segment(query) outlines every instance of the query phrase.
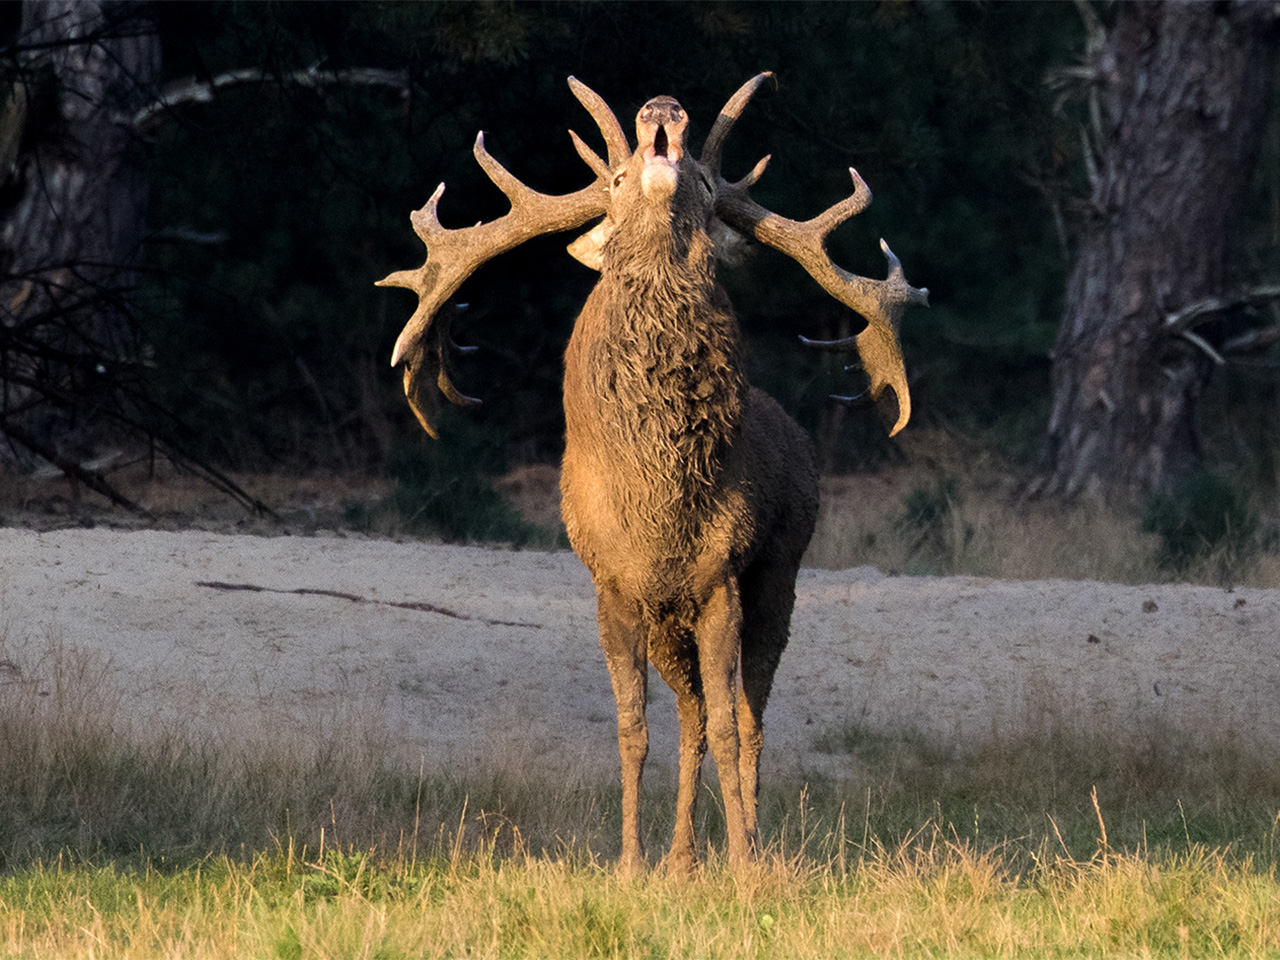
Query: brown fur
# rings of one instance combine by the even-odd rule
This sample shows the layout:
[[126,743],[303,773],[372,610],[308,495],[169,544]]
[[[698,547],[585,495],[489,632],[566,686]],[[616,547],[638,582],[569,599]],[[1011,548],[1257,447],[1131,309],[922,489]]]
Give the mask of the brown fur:
[[857,336],[809,345],[858,353],[872,403],[890,388],[898,401],[895,434],[910,418],[910,397],[897,329],[907,305],[927,305],[928,290],[911,287],[887,244],[880,242],[890,270],[884,281],[855,276],[834,265],[824,249],[829,232],[870,203],[870,189],[851,167],[852,194],[806,222],[782,218],[751,200],[749,189],[765,171],[767,156],[736,184],[721,177],[720,158],[725,139],[756,89],[772,75],[762,72],[742,85],[719,112],[697,162],[686,151],[687,116],[674,98],[654,97],[637,114],[635,151],[605,101],[573,77],[569,87],[598,125],[607,147],[607,163],[574,134],[575,149],[597,178],[574,193],[551,197],[529,189],[488,154],[480,133],[472,151],[481,167],[512,204],[505,216],[464,229],[445,229],[436,214],[444,183],[410,219],[429,252],[422,267],[390,273],[379,285],[411,288],[420,300],[392,351],[392,365],[405,364],[405,393],[422,426],[434,437],[439,400],[472,404],[452,383],[449,313],[439,311],[471,272],[491,258],[534,236],[599,222],[567,247],[572,256],[602,274],[578,320],[566,354],[564,393],[567,432],[561,483],[562,510],[571,542],[595,579],[601,640],[616,695],[623,788],[623,864],[636,870],[644,861],[638,810],[642,770],[648,747],[645,702],[649,662],[675,691],[681,727],[680,785],[670,863],[682,871],[696,863],[692,815],[708,742],[723,790],[730,862],[739,864],[755,855],[758,763],[763,742],[762,718],[780,655],[787,643],[797,569],[816,522],[818,490],[814,453],[807,437],[773,400],[745,383],[740,332],[727,297],[715,280],[715,260],[735,260],[736,242],[748,235],[796,260],[830,295],[865,317],[868,326]]
[[[740,332],[728,298],[715,281],[711,186],[700,164],[681,154],[676,188],[669,197],[647,195],[641,187],[644,148],[654,142],[654,123],[612,190],[611,231],[602,249],[602,276],[579,317],[566,353],[564,395],[567,430],[561,486],[563,514],[571,543],[595,578],[600,634],[618,705],[618,733],[623,775],[623,866],[634,870],[644,862],[638,806],[642,767],[649,748],[645,715],[647,663],[651,661],[676,695],[681,729],[680,783],[670,864],[679,871],[695,865],[693,810],[708,740],[717,766],[725,805],[730,861],[737,864],[752,857],[756,843],[757,766],[763,741],[762,717],[779,658],[787,642],[796,574],[817,517],[818,479],[811,441],[771,398],[745,383]],[[672,136],[682,147],[683,123]]]

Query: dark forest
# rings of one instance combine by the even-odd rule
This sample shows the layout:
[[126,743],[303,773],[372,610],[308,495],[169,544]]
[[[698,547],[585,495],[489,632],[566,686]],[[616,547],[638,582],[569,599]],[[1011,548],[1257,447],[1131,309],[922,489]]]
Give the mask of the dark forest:
[[[727,145],[725,176],[740,177],[766,152],[774,159],[753,194],[770,209],[803,220],[846,195],[850,165],[870,184],[875,202],[831,237],[832,259],[859,274],[884,276],[878,239],[888,238],[913,283],[930,288],[930,308],[908,311],[902,330],[916,429],[940,429],[992,452],[1022,477],[1019,493],[1066,501],[1087,494],[1138,505],[1205,471],[1259,498],[1275,496],[1280,253],[1280,127],[1272,110],[1278,23],[1257,4],[871,3],[30,3],[0,11],[1,176],[0,325],[0,471],[18,478],[47,463],[110,489],[111,471],[96,460],[104,448],[126,449],[125,462],[164,455],[218,476],[267,472],[402,475],[425,457],[439,469],[490,476],[522,464],[557,463],[564,433],[558,388],[564,342],[595,277],[563,251],[575,233],[539,238],[485,266],[462,287],[455,339],[480,349],[458,362],[459,387],[484,405],[448,412],[438,443],[421,434],[388,361],[393,340],[415,305],[411,294],[372,286],[389,272],[421,264],[423,251],[407,219],[443,180],[442,221],[455,227],[501,216],[507,204],[470,156],[477,130],[500,162],[536,190],[564,194],[589,182],[567,130],[593,141],[594,127],[565,85],[572,74],[600,92],[625,123],[648,97],[671,92],[688,108],[698,145],[722,103],[750,75],[773,71]],[[751,375],[814,435],[826,474],[871,472],[904,459],[880,411],[843,407],[828,398],[861,389],[847,358],[803,350],[797,337],[846,337],[862,324],[787,259],[763,247],[721,274],[750,343]],[[1137,410],[1151,397],[1078,399],[1092,364],[1063,331],[1081,324],[1104,330],[1104,356],[1138,356],[1127,377],[1180,383],[1176,428],[1133,457],[1163,468],[1135,475],[1087,461],[1088,451],[1133,448],[1114,413],[1087,435],[1062,430],[1113,403]],[[1152,180],[1184,196],[1205,189],[1221,222],[1217,237],[1155,191],[1133,198],[1156,226],[1122,251],[1104,232],[1133,215],[1115,184],[1138,184],[1141,158],[1156,158]],[[1177,48],[1184,87],[1166,90],[1143,54],[1198,28],[1192,17],[1215,18],[1242,66],[1223,78],[1195,57],[1227,63],[1225,48]],[[1205,278],[1182,289],[1159,272],[1191,275],[1184,263],[1136,279],[1098,265],[1098,243],[1130,264],[1157,262],[1183,229],[1204,248]],[[1154,342],[1072,293],[1071,276],[1087,252],[1097,281],[1138,300]],[[112,216],[39,225],[39,203],[64,168],[103,182],[65,209],[103,208]],[[1161,121],[1143,138],[1140,158],[1121,154],[1136,122],[1128,104],[1160,95],[1155,114],[1209,118],[1201,127]],[[1230,163],[1192,148],[1197,137],[1230,142]]]

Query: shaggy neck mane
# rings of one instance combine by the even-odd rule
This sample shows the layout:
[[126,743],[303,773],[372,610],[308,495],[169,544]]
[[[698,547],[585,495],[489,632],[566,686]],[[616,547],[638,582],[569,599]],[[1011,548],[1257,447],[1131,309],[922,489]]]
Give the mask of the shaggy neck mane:
[[[702,228],[683,236],[668,225],[654,232],[618,228],[606,249],[601,282],[608,290],[610,332],[599,340],[598,361],[607,367],[601,380],[612,386],[601,413],[614,424],[611,431],[636,467],[654,480],[653,492],[660,500],[690,503],[702,499],[713,487],[725,455],[740,427],[744,389],[738,327],[727,298],[715,281],[711,242]],[[628,247],[642,244],[647,254],[637,257]]]

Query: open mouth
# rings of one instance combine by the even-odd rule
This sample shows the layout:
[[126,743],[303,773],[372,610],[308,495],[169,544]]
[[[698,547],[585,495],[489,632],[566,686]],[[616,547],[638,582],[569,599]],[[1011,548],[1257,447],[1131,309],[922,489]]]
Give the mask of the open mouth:
[[652,144],[645,152],[645,160],[646,164],[660,160],[670,163],[677,163],[681,156],[681,149],[677,143],[673,143],[668,135],[664,126],[658,126]]

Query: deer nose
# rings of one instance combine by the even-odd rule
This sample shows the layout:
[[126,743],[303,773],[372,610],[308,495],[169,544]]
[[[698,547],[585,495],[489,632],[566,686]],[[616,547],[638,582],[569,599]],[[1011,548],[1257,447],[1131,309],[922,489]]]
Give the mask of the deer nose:
[[676,162],[683,156],[683,139],[688,121],[686,113],[675,98],[666,96],[652,98],[643,106],[636,117],[637,140],[641,151],[646,153],[650,147],[653,152]]
[[647,125],[664,126],[681,122],[685,117],[684,111],[677,101],[670,97],[657,97],[652,99],[643,106],[638,117],[638,121]]

